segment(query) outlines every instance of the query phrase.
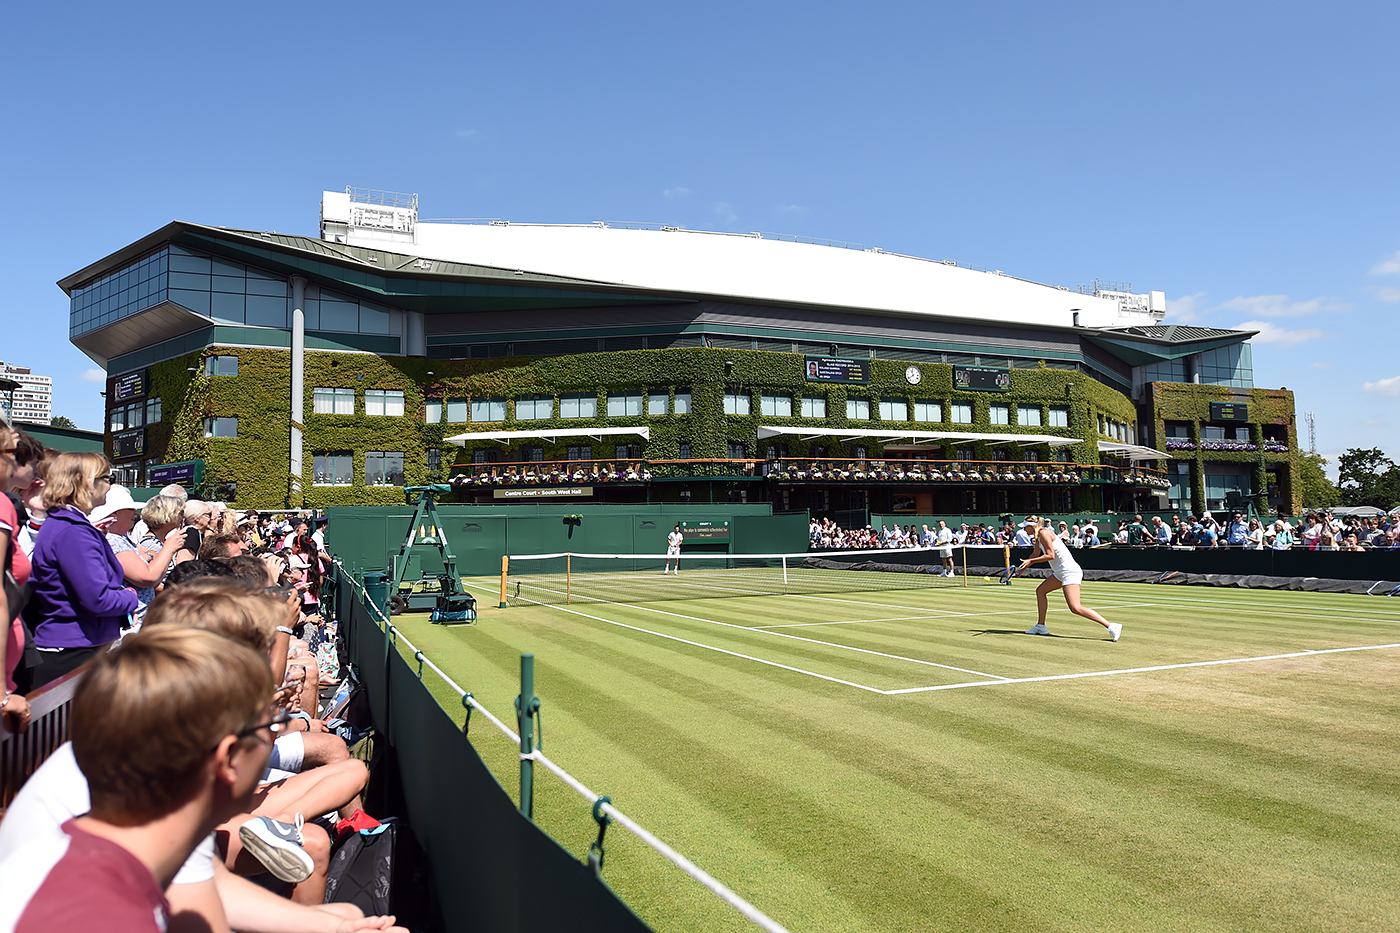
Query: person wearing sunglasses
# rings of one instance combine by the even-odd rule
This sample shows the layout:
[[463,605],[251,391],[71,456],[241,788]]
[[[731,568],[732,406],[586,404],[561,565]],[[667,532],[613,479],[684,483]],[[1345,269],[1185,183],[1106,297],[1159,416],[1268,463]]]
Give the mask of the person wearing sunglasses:
[[96,656],[118,638],[123,625],[140,604],[135,590],[125,585],[122,567],[103,533],[88,520],[88,514],[105,501],[111,483],[109,462],[101,454],[90,452],[64,452],[49,467],[43,498],[48,515],[35,543],[30,601],[25,614],[34,626],[34,642],[41,660],[29,670],[28,690],[40,688]]

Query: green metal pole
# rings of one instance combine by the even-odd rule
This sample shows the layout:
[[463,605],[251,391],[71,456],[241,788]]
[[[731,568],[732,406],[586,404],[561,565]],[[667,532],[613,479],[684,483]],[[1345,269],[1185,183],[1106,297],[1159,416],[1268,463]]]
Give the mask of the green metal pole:
[[[521,756],[531,754],[534,749],[534,713],[539,707],[539,700],[534,694],[534,654],[522,654],[520,659],[521,681],[521,691],[516,703]],[[533,760],[522,757],[520,775],[520,798],[519,809],[528,819],[533,819]]]

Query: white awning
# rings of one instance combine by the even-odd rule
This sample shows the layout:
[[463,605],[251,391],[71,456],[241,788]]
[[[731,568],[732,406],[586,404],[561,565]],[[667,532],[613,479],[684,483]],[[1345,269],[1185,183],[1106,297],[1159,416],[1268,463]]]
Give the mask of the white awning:
[[633,427],[589,427],[583,428],[470,432],[446,438],[446,442],[461,445],[472,442],[491,441],[507,444],[516,440],[538,440],[553,443],[562,438],[588,438],[601,441],[604,437],[627,436],[638,436],[645,440],[649,440],[649,428],[645,426]]
[[1133,462],[1148,460],[1171,459],[1173,455],[1146,446],[1099,440],[1098,445],[1099,452],[1124,457]]
[[897,445],[902,441],[911,446],[941,442],[957,442],[1014,443],[1026,446],[1045,444],[1054,447],[1067,446],[1083,443],[1079,438],[1032,434],[1005,434],[977,432],[917,431],[878,431],[854,429],[830,429],[806,427],[759,426],[758,439],[780,436],[793,436],[803,440],[826,438],[848,440],[868,439],[884,443],[887,447]]

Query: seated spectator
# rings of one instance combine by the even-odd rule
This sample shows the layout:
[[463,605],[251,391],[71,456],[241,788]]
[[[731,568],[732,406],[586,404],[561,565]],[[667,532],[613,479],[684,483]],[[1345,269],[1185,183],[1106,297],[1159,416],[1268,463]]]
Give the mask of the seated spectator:
[[89,452],[64,452],[51,466],[43,500],[49,515],[36,539],[30,601],[25,614],[34,626],[34,639],[41,661],[31,669],[30,690],[40,688],[96,656],[117,639],[129,615],[135,611],[140,603],[135,591],[124,584],[124,570],[103,535],[86,517],[105,496],[110,483],[110,464],[102,455]]
[[1277,550],[1290,549],[1294,543],[1294,537],[1291,528],[1285,520],[1279,519],[1274,522],[1272,530],[1273,539],[1270,548]]
[[184,535],[178,528],[168,532],[157,552],[149,556],[130,537],[136,514],[136,504],[125,486],[113,485],[108,488],[105,502],[93,510],[88,517],[90,522],[105,533],[107,541],[121,566],[126,584],[134,588],[138,598],[138,605],[133,614],[133,627],[139,627],[149,604],[155,595],[155,587],[162,583],[177,551],[183,547]]

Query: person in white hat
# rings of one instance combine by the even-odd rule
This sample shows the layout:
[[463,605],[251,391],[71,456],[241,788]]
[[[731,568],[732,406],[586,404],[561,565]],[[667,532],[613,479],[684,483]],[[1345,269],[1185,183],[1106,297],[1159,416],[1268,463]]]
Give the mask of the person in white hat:
[[1056,589],[1062,589],[1070,612],[1094,621],[1108,629],[1112,641],[1117,642],[1121,636],[1122,624],[1109,622],[1095,611],[1083,606],[1080,601],[1080,588],[1083,578],[1083,570],[1074,559],[1066,542],[1060,538],[1048,527],[1031,527],[1039,524],[1029,517],[1025,523],[1026,530],[1034,534],[1034,549],[1030,557],[1020,563],[1018,573],[1023,572],[1033,564],[1046,562],[1050,563],[1050,574],[1036,589],[1038,623],[1025,633],[1035,635],[1049,635],[1046,620],[1048,609],[1048,595]]
[[96,507],[88,516],[95,527],[104,532],[122,570],[126,584],[135,589],[138,599],[138,606],[134,613],[134,623],[129,632],[139,628],[147,607],[155,595],[155,586],[164,579],[165,573],[176,553],[185,545],[185,535],[182,529],[175,529],[166,534],[159,550],[152,554],[141,549],[130,537],[137,516],[138,506],[125,486],[113,485],[108,488],[104,503]]

